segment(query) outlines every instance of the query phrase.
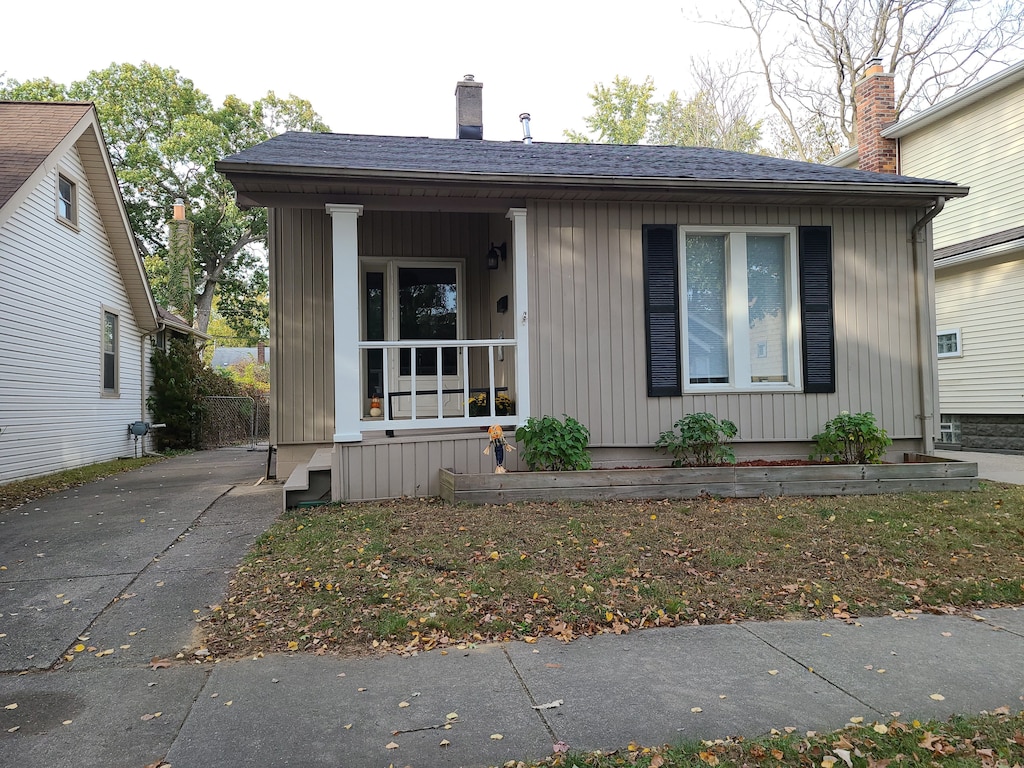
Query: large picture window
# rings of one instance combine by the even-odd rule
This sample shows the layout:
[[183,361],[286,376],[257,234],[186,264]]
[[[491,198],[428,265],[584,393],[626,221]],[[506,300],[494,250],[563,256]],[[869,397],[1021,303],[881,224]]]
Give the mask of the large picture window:
[[793,389],[800,386],[800,327],[795,230],[751,227],[739,232],[721,229],[681,227],[680,232],[682,276],[683,340],[684,381],[689,389]]

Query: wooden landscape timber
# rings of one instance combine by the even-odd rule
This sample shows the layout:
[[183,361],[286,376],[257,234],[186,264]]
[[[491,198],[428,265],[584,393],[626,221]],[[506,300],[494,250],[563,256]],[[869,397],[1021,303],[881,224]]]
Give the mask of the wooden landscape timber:
[[571,472],[515,472],[503,474],[457,474],[448,469],[440,468],[440,495],[445,501],[490,504],[529,501],[695,498],[704,495],[725,497],[869,495],[885,493],[974,490],[979,486],[977,463],[946,460],[921,454],[906,453],[903,463],[858,465],[821,464],[798,466],[731,466],[594,470]]

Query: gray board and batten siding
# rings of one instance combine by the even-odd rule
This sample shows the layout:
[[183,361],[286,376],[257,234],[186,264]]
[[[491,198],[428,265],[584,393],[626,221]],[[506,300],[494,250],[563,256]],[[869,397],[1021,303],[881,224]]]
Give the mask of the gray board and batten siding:
[[[821,209],[762,206],[695,206],[538,202],[527,209],[530,260],[531,386],[535,414],[571,414],[589,427],[593,445],[602,453],[651,445],[659,434],[687,412],[708,411],[739,426],[739,443],[778,443],[808,441],[839,410],[872,411],[894,438],[919,438],[919,389],[915,375],[917,351],[912,303],[914,275],[906,242],[920,211],[905,209]],[[686,394],[681,397],[647,397],[642,250],[644,224],[830,226],[833,234],[837,381],[835,394],[771,393]],[[276,209],[273,215],[275,252],[290,254],[274,261],[275,333],[288,341],[272,363],[278,400],[275,441],[280,444],[329,444],[333,430],[333,368],[323,351],[332,347],[331,246],[329,217],[318,210]],[[487,215],[366,212],[360,222],[361,255],[407,254],[466,256],[471,265],[489,235]],[[386,458],[377,447],[344,446],[345,454],[367,450],[366,460],[378,467]],[[408,448],[396,448],[402,457],[397,464],[416,469]],[[348,476],[364,474],[351,455]],[[436,492],[430,480],[426,487],[416,482],[421,493]],[[420,441],[413,444],[431,451],[439,450]],[[781,445],[759,449],[785,453]]]
[[[430,255],[466,259],[469,301],[493,313],[492,297],[475,293],[469,265],[479,265],[488,243],[508,239],[507,209],[525,208],[528,272],[531,414],[572,415],[588,426],[598,460],[650,453],[657,436],[685,413],[707,410],[739,425],[738,453],[745,455],[805,455],[811,437],[839,410],[872,411],[904,451],[922,449],[922,356],[918,347],[918,296],[933,292],[930,244],[920,249],[921,281],[916,285],[910,232],[939,198],[963,197],[968,191],[954,184],[698,148],[542,144],[288,133],[217,163],[236,187],[240,204],[271,208],[272,332],[277,340],[272,366],[277,400],[273,424],[280,463],[332,444],[334,406],[331,285],[332,229],[325,202],[363,205],[358,225],[359,256]],[[693,392],[684,383],[682,396],[648,397],[643,242],[645,225],[738,228],[755,226],[831,228],[836,375],[834,392]],[[402,434],[392,439],[367,431],[362,442],[335,445],[335,499],[438,493],[436,469],[444,465],[460,472],[487,471],[480,434]]]

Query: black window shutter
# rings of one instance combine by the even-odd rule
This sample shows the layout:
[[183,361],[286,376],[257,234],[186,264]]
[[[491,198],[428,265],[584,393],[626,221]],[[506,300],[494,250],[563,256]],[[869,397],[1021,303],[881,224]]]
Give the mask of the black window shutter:
[[800,226],[799,237],[800,285],[803,343],[804,393],[834,393],[836,389],[832,254],[832,232],[829,226]]
[[643,248],[647,357],[648,397],[680,396],[682,392],[680,320],[679,307],[679,268],[676,244],[676,226],[643,225]]

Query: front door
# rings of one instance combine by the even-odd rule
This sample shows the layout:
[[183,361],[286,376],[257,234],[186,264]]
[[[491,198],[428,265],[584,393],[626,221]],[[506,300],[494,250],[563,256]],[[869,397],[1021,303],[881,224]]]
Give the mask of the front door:
[[394,395],[390,398],[391,418],[407,418],[412,416],[412,391],[416,392],[416,417],[421,418],[437,418],[437,390],[442,392],[442,415],[462,415],[462,354],[457,347],[433,347],[430,342],[454,340],[464,337],[461,302],[462,264],[458,262],[426,260],[412,261],[366,261],[363,268],[364,327],[363,333],[365,340],[423,341],[424,347],[390,350],[386,356],[379,350],[367,350],[366,362],[368,397],[383,392],[383,367],[387,364],[389,389]]

